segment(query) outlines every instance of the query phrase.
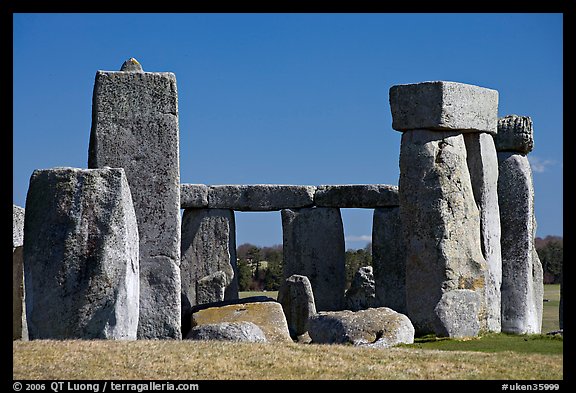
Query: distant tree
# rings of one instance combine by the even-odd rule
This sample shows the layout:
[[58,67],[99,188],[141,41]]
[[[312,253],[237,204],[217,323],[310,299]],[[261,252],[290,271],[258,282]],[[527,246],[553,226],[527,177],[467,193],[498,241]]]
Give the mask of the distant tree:
[[281,259],[278,261],[269,261],[267,270],[266,271],[266,275],[264,281],[264,288],[269,291],[278,291],[282,282],[283,275],[282,268],[282,261]]
[[563,238],[554,236],[549,236],[544,239],[537,238],[536,245],[537,243],[536,249],[544,271],[544,281],[546,284],[553,283],[559,283],[563,264]]
[[353,250],[347,250],[345,254],[345,275],[346,283],[345,287],[348,289],[355,274],[360,267],[371,266],[372,262],[372,258],[371,253],[367,251],[367,247],[363,249]]
[[253,281],[252,270],[246,259],[240,259],[238,262],[238,275],[239,275],[238,279],[239,291],[248,291]]

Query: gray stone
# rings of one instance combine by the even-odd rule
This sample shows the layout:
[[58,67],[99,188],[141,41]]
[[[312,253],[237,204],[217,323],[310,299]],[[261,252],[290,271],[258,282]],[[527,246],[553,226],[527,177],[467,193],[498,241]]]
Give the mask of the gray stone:
[[134,58],[130,58],[123,63],[121,67],[121,71],[126,72],[143,72],[143,70],[141,64]]
[[480,330],[480,323],[478,316],[481,301],[480,294],[474,291],[467,289],[456,289],[444,293],[436,306],[435,313],[438,318],[438,325],[436,329],[438,336],[459,337],[477,336]]
[[343,302],[345,286],[345,252],[343,226],[339,208],[331,208],[313,207],[315,208],[287,209],[281,211],[283,232],[283,275],[285,279],[294,274],[302,275],[308,277],[312,287],[317,310],[328,311],[339,310],[343,309]]
[[377,348],[385,348],[404,343],[409,344],[414,342],[415,330],[410,320],[404,315],[385,307],[381,307],[353,312],[348,310],[332,312],[320,312],[309,319],[309,334],[313,343],[324,344],[352,344],[356,346],[361,346]]
[[434,130],[456,130],[460,132],[488,132],[493,134],[497,132],[498,91],[494,90],[456,82],[434,81],[421,83],[391,86],[389,96],[393,121],[392,126],[395,130],[402,131],[421,129]]
[[[180,266],[181,270],[182,294],[182,328],[184,337],[189,329],[189,323],[191,312],[191,307],[198,304],[209,303],[238,298],[238,278],[236,262],[235,224],[233,210],[215,209],[185,209],[182,220],[181,251],[182,260]],[[224,298],[217,290],[211,294],[201,289],[207,287],[199,281],[218,272],[224,273],[225,279],[222,283],[213,282],[217,287],[224,284]]]
[[400,207],[389,207],[387,208],[377,208],[374,210],[372,236],[372,262],[375,285],[377,305],[387,307],[404,314],[406,313],[406,266],[405,239],[402,235],[400,220]]
[[308,330],[308,318],[316,313],[316,308],[311,284],[306,276],[298,275],[294,274],[283,281],[278,293],[278,301],[282,306],[287,322],[291,337],[295,339],[299,336],[305,335]]
[[509,115],[498,119],[498,134],[494,136],[495,143],[497,151],[511,151],[526,154],[532,151],[534,147],[533,132],[533,124],[531,118],[527,116]]
[[[403,236],[406,240],[406,298],[407,314],[419,334],[433,333],[439,335],[449,332],[450,322],[439,318],[435,310],[445,293],[460,289],[469,289],[479,293],[481,297],[481,304],[477,310],[469,309],[470,318],[477,318],[482,329],[486,325],[484,295],[487,267],[481,251],[480,236],[480,214],[476,206],[466,159],[467,155],[463,135],[457,132],[445,132],[421,130],[403,132],[400,157],[400,177],[399,186],[400,214]],[[462,293],[457,291],[454,296]]]
[[218,271],[198,280],[196,286],[196,299],[198,304],[209,303],[217,301],[223,301],[225,297],[225,292],[229,279],[224,271]]
[[493,332],[501,332],[501,301],[502,263],[500,242],[501,238],[500,215],[498,201],[498,159],[492,136],[486,133],[469,133],[464,135],[467,152],[467,160],[474,197],[480,213],[480,231],[482,252],[487,264],[486,286],[485,295],[487,330]]
[[346,309],[353,311],[357,311],[377,306],[375,284],[372,266],[368,266],[364,267],[360,267],[353,279],[350,287],[345,294],[345,303]]
[[19,246],[23,246],[24,228],[24,220],[25,212],[24,208],[18,206],[13,204],[13,249]]
[[499,165],[498,194],[502,235],[501,239],[502,259],[502,331],[507,333],[528,334],[536,334],[541,332],[543,297],[543,278],[542,267],[535,249],[534,237],[536,230],[536,224],[534,216],[534,194],[531,169],[527,157],[521,153],[509,152],[498,152]]
[[23,248],[24,226],[24,210],[23,208],[13,204],[13,269],[12,284],[13,294],[12,298],[13,302],[13,340],[21,339],[26,341],[28,337],[25,307],[23,264]]
[[44,170],[35,170],[31,177],[26,201],[24,261],[27,321],[30,339],[136,339],[139,314],[139,244],[138,229],[130,191],[123,168],[110,168],[90,170],[71,168],[55,168]]
[[[176,79],[174,73],[162,72],[127,72],[97,71],[93,97],[92,120],[88,164],[89,168],[101,168],[105,166],[124,168],[132,194],[140,238],[140,323],[138,329],[138,337],[144,339],[181,338],[180,232],[180,185],[178,108]],[[127,71],[134,71],[132,64]]]
[[321,207],[359,208],[371,208],[393,206],[398,206],[398,186],[379,184],[370,184],[368,185],[323,185],[318,187],[315,194],[315,205]]
[[263,343],[268,342],[264,333],[256,324],[250,322],[224,322],[220,323],[203,325],[192,328],[186,338],[193,340],[214,340],[240,342],[250,342]]
[[230,209],[240,211],[275,211],[287,208],[298,208],[313,205],[314,200],[315,186],[281,185],[216,185],[209,187],[208,196],[209,208],[215,208]]
[[208,207],[208,186],[201,184],[180,184],[180,201],[182,209],[193,208],[204,208]]
[[250,322],[255,324],[263,331],[268,342],[275,343],[281,343],[292,342],[289,332],[285,316],[281,305],[275,301],[268,301],[266,302],[252,302],[235,304],[217,307],[210,307],[197,311],[192,314],[192,327],[201,326],[226,322]]

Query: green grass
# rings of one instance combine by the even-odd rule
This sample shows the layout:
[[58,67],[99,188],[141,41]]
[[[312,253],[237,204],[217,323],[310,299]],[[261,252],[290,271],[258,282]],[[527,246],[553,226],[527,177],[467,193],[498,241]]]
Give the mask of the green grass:
[[521,335],[499,334],[491,333],[474,338],[457,339],[439,338],[428,336],[414,339],[416,343],[402,346],[410,348],[431,349],[450,351],[473,351],[491,353],[497,352],[512,351],[516,353],[523,353],[551,355],[563,355],[563,339],[561,336],[533,335]]
[[560,284],[550,284],[544,286],[544,299],[550,300],[543,303],[542,333],[545,333],[559,329],[559,311],[560,289]]

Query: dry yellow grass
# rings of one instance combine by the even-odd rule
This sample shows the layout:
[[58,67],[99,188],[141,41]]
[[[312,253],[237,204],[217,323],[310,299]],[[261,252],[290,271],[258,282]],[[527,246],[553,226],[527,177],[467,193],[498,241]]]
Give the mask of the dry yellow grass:
[[289,344],[259,344],[220,342],[168,341],[133,341],[129,342],[97,341],[39,341],[13,343],[13,379],[133,379],[154,380],[159,379],[182,380],[231,379],[481,379],[562,379],[562,355],[521,354],[510,352],[491,353],[425,350],[408,348],[372,349],[343,346]]

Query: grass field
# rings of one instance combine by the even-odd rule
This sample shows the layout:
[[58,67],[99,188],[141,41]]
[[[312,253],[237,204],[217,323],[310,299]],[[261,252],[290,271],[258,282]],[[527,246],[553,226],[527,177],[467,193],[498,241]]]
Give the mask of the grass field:
[[[231,379],[422,379],[449,379],[550,380],[563,379],[563,339],[557,336],[535,335],[520,336],[501,334],[488,334],[480,337],[457,340],[428,337],[417,338],[414,344],[381,350],[338,345],[290,344],[253,344],[247,343],[183,341],[90,341],[70,340],[64,341],[42,340],[13,342],[13,379],[170,379],[174,380]],[[559,286],[545,286],[545,298],[551,300],[544,303],[543,333],[558,328]],[[276,298],[276,292],[241,293],[241,297],[264,295]]]

